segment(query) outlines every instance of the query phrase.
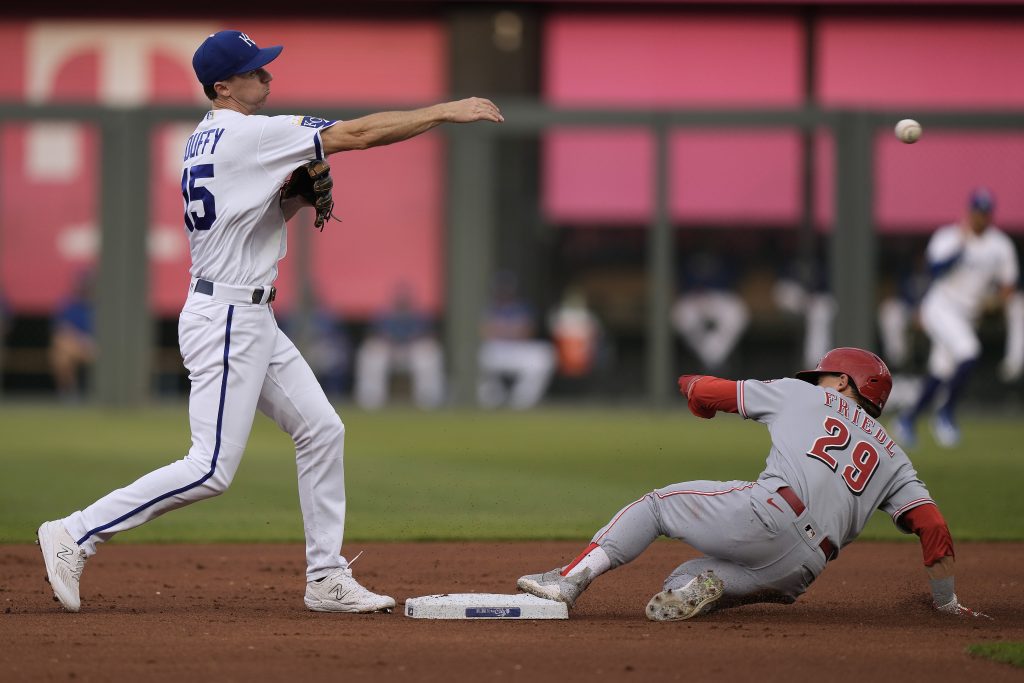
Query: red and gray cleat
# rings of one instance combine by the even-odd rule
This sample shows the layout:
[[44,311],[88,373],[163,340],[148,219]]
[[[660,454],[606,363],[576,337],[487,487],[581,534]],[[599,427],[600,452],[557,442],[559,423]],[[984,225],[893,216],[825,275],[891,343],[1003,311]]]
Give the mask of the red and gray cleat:
[[542,574],[528,575],[518,578],[517,587],[525,592],[541,598],[562,602],[572,607],[580,595],[589,585],[593,579],[593,575],[590,569],[584,569],[569,576],[561,576],[562,568],[557,568]]
[[78,612],[80,608],[80,598],[79,583],[86,559],[85,551],[77,544],[59,520],[42,523],[37,532],[38,543],[42,552],[47,574],[46,578],[50,585],[56,599],[68,612]]
[[688,619],[708,612],[714,607],[714,603],[722,597],[724,590],[724,583],[710,569],[701,573],[681,588],[665,590],[653,596],[646,607],[646,616],[653,621],[674,621]]

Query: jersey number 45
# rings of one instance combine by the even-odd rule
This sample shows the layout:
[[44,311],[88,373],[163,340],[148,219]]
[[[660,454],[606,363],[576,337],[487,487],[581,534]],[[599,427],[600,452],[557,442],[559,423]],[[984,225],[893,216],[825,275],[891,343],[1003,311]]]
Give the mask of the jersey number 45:
[[[185,225],[189,232],[196,230],[209,230],[216,218],[215,198],[211,191],[203,185],[196,185],[197,180],[214,178],[214,164],[196,164],[183,170],[181,185],[185,206],[184,219]],[[202,206],[201,215],[192,209],[192,203],[200,202]]]

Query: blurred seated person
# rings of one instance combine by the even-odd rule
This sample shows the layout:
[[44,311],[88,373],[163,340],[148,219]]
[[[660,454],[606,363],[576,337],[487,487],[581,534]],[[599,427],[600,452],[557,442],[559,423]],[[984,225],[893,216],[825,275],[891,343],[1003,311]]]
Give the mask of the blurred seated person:
[[890,368],[904,368],[911,359],[910,335],[916,315],[917,309],[930,281],[923,259],[919,259],[914,268],[900,275],[895,294],[883,298],[879,306],[878,321],[883,358]]
[[837,305],[829,289],[824,269],[818,267],[810,280],[814,283],[810,288],[795,274],[787,273],[780,276],[773,289],[773,296],[776,306],[787,313],[803,317],[805,324],[802,351],[802,362],[807,367],[815,367],[818,362],[832,347],[832,326],[837,310]]
[[600,336],[601,332],[599,322],[587,306],[585,295],[579,289],[568,289],[559,306],[549,315],[549,324],[557,355],[557,369],[560,376],[575,379],[588,377],[593,371],[598,359]]
[[314,296],[310,302],[311,308],[306,319],[300,310],[289,309],[284,313],[280,307],[274,311],[279,327],[292,341],[301,346],[304,355],[317,380],[330,398],[344,395],[350,387],[352,358],[352,344],[342,315],[329,309],[318,297]]
[[49,352],[50,365],[58,395],[63,400],[76,400],[82,396],[81,373],[95,361],[97,351],[94,336],[93,280],[91,273],[83,273],[78,278],[70,295],[59,306],[51,324],[51,338]]
[[555,370],[556,358],[553,346],[550,342],[537,339],[533,310],[519,295],[516,277],[509,273],[501,273],[497,279],[492,301],[486,312],[481,331],[482,340],[479,352],[479,377],[478,396],[480,404],[488,409],[507,405],[515,409],[526,409],[535,406],[543,397]]
[[419,408],[430,409],[440,407],[444,398],[443,357],[441,345],[435,337],[430,319],[415,308],[411,289],[403,284],[396,290],[391,308],[378,316],[373,322],[367,338],[359,348],[356,359],[355,393],[358,404],[365,409],[380,409],[388,400],[390,378],[393,372],[405,372],[411,376],[413,401]]
[[705,371],[713,374],[721,372],[726,361],[736,346],[750,319],[749,307],[734,290],[734,273],[718,255],[708,249],[693,254],[683,266],[683,290],[671,309],[672,322],[677,332],[696,355]]

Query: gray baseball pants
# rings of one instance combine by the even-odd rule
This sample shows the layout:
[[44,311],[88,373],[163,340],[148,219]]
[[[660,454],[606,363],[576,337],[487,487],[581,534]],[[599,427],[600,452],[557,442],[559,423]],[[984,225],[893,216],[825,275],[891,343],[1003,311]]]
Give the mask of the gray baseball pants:
[[706,556],[680,564],[665,580],[663,589],[680,588],[702,571],[710,569],[724,582],[724,596],[715,607],[721,608],[760,602],[793,603],[823,570],[826,563],[824,554],[802,529],[809,524],[814,528],[816,539],[822,539],[821,532],[805,510],[799,518],[780,497],[757,482],[733,481],[690,481],[655,490],[623,508],[592,539],[607,553],[613,568],[634,560],[660,535],[684,541]]

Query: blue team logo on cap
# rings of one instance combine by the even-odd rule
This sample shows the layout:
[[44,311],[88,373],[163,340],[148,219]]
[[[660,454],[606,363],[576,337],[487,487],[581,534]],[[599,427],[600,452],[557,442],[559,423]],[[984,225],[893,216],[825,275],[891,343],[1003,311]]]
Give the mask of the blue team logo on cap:
[[208,86],[233,76],[264,67],[276,58],[282,50],[282,46],[274,46],[267,48],[259,48],[253,39],[243,32],[235,30],[226,30],[211,34],[199,47],[193,55],[193,68],[200,83]]

